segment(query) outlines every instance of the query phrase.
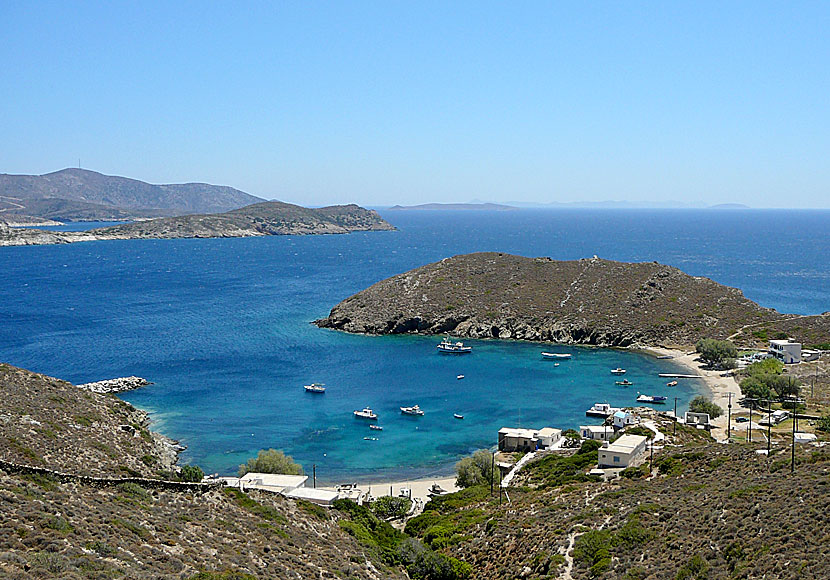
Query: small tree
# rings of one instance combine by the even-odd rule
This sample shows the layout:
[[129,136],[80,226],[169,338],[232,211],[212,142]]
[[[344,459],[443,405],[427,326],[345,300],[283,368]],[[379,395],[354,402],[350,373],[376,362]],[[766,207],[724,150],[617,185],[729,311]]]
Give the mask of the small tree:
[[493,477],[495,482],[500,482],[500,473],[496,472],[494,475],[493,456],[488,450],[477,450],[471,457],[467,457],[459,461],[456,465],[456,473],[457,475],[456,486],[463,488],[479,485],[489,484]]
[[249,472],[260,473],[285,474],[294,475],[302,475],[303,471],[301,466],[293,461],[292,456],[286,456],[281,450],[269,449],[267,450],[260,450],[256,458],[250,458],[246,464],[239,465],[239,475],[242,476]]
[[203,470],[197,466],[193,465],[184,465],[181,469],[179,476],[180,479],[185,482],[199,482],[203,479],[204,475]]
[[411,506],[411,499],[404,497],[383,496],[375,500],[371,505],[371,509],[379,518],[386,519],[395,519],[405,517]]
[[732,362],[737,356],[737,349],[733,343],[729,341],[712,339],[701,339],[696,344],[696,350],[705,364],[714,367],[721,367],[723,364],[733,369]]
[[690,411],[698,413],[708,413],[711,419],[717,418],[723,414],[723,409],[708,399],[701,395],[696,397],[690,402],[689,409]]
[[826,432],[830,432],[830,415],[825,415],[818,419],[816,425],[816,429],[820,431]]
[[566,429],[562,434],[563,440],[563,447],[570,448],[574,448],[579,447],[581,440],[581,436],[576,430],[572,429]]

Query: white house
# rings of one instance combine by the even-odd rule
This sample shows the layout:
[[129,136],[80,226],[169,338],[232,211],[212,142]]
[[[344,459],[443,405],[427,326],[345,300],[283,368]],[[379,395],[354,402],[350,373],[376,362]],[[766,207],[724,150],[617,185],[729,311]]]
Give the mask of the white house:
[[793,342],[789,339],[784,340],[770,340],[769,349],[769,353],[786,364],[793,364],[801,362],[801,343]]
[[789,411],[783,410],[775,410],[771,415],[767,415],[758,422],[761,425],[767,425],[771,423],[772,425],[776,425],[782,422],[790,417]]
[[580,431],[580,435],[582,439],[591,440],[607,441],[614,437],[614,429],[604,425],[586,425],[579,427]]
[[701,413],[686,411],[684,419],[685,424],[699,429],[708,429],[710,426],[710,417],[708,413]]
[[647,438],[644,436],[625,434],[611,444],[606,442],[598,451],[598,468],[624,468],[639,464],[641,456],[645,453]]
[[269,473],[247,473],[239,479],[239,487],[244,490],[251,489],[259,489],[276,493],[282,493],[291,491],[305,486],[308,476],[302,475],[271,474]]
[[340,492],[316,488],[299,487],[282,493],[283,496],[293,499],[302,499],[321,506],[330,507],[333,501],[337,500],[340,496]]
[[529,452],[550,447],[556,443],[561,437],[562,430],[549,427],[541,429],[510,428],[504,427],[498,431],[498,447],[499,451],[512,452]]
[[627,411],[620,410],[613,413],[613,427],[616,429],[622,429],[630,425],[634,425],[638,422],[637,417],[633,414]]

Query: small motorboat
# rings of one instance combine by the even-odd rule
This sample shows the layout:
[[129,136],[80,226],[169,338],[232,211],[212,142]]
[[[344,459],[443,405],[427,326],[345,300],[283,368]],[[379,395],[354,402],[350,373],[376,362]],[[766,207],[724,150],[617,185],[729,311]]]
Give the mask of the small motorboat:
[[630,386],[634,384],[634,383],[626,379],[621,380],[623,381],[615,381],[616,386],[617,385],[624,386]]
[[361,410],[355,410],[353,413],[355,417],[360,418],[371,420],[377,420],[378,418],[377,414],[373,412],[373,411],[370,407],[366,407]]
[[586,416],[607,418],[612,415],[621,409],[615,408],[607,403],[595,403],[591,408],[586,411]]
[[668,387],[673,387],[678,385],[678,381],[676,380],[674,380],[669,382],[665,385]]
[[376,441],[380,440],[376,437],[372,437],[366,436],[362,439],[370,441]]
[[622,368],[618,367],[619,368],[613,369],[610,372],[613,374],[617,375],[621,375],[626,373],[626,370]]
[[369,427],[370,429],[379,431],[384,429],[383,428],[383,427],[379,425],[375,424],[370,424]]
[[461,380],[465,378],[465,375],[461,374],[460,374],[456,376],[457,380]]
[[463,419],[464,417],[463,415],[458,413],[454,413],[454,418],[459,419]]
[[472,346],[465,346],[462,341],[453,342],[448,335],[437,346],[437,348],[440,353],[451,354],[464,354],[472,352]]
[[660,404],[664,404],[666,400],[666,397],[658,396],[652,396],[643,394],[639,394],[637,398],[637,402],[641,403]]
[[313,383],[309,385],[304,385],[305,391],[309,393],[320,394],[325,393],[326,389],[325,385],[322,383]]
[[428,489],[428,495],[431,496],[443,495],[449,493],[446,489],[443,489],[439,484],[435,483]]
[[560,366],[560,363],[556,362],[557,363],[554,363],[555,368],[556,367]]
[[572,354],[568,353],[560,353],[542,352],[541,354],[543,358],[548,359],[568,359],[572,357]]
[[417,405],[406,407],[400,407],[402,414],[410,415],[415,416],[424,416],[424,411]]

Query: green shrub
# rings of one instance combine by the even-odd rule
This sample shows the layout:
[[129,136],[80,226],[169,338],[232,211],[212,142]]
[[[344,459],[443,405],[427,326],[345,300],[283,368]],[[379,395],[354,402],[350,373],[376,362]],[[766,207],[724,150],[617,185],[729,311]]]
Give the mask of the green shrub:
[[372,511],[379,517],[383,519],[398,519],[406,516],[412,504],[411,500],[405,497],[401,497],[383,496],[374,501],[371,506]]
[[203,470],[197,466],[193,465],[184,465],[181,469],[179,476],[180,479],[185,482],[201,482],[204,476]]
[[242,476],[249,472],[297,475],[302,475],[303,471],[301,466],[293,461],[293,458],[284,454],[282,450],[269,449],[267,450],[260,450],[256,458],[249,459],[246,463],[239,466],[239,475]]
[[704,580],[708,579],[708,575],[709,565],[707,561],[699,555],[695,555],[680,568],[675,576],[675,580]]

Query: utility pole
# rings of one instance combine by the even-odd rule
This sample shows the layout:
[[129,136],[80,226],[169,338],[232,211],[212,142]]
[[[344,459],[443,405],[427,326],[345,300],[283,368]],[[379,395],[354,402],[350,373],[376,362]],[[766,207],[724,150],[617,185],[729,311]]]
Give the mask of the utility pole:
[[731,442],[731,410],[732,406],[731,401],[732,395],[731,391],[728,395],[728,414],[727,437],[727,442]]
[[751,429],[752,419],[752,413],[753,405],[755,401],[754,399],[750,399],[749,402],[750,402],[749,413],[749,421],[747,429],[748,435],[748,441],[750,442],[752,441],[751,437],[752,437]]
[[316,464],[313,464],[313,488],[316,488]]
[[768,414],[768,424],[767,447],[767,457],[769,457],[771,449],[771,425],[772,421],[771,408],[771,401],[766,399]]
[[677,414],[677,403],[678,397],[674,397],[674,418],[673,431],[673,435],[676,435],[676,427],[678,419]]
[[793,417],[793,430],[792,434],[791,455],[791,473],[795,472],[794,471],[795,451],[795,440],[796,428],[795,423],[796,415],[794,410]]
[[492,497],[493,493],[494,478],[495,464],[495,452],[493,452],[492,455],[491,471],[490,484],[490,494]]

